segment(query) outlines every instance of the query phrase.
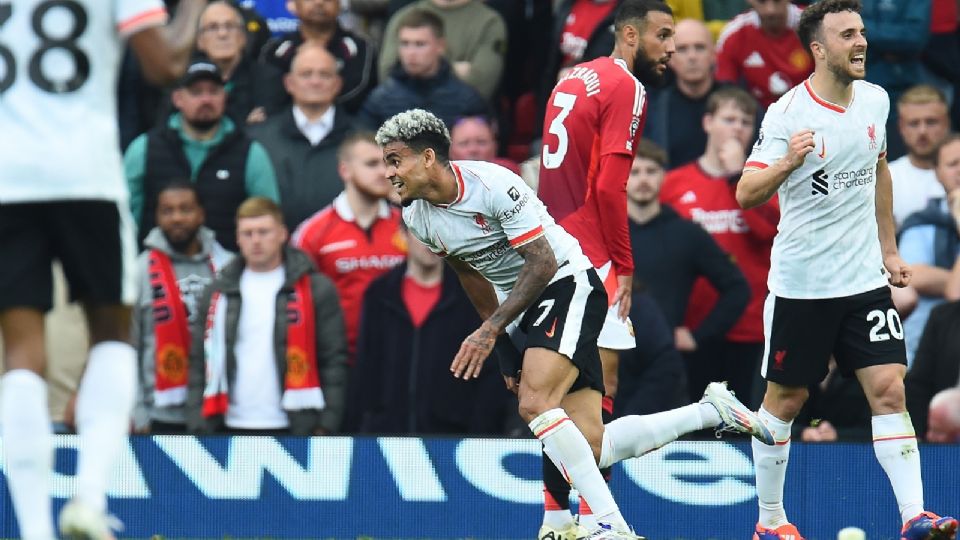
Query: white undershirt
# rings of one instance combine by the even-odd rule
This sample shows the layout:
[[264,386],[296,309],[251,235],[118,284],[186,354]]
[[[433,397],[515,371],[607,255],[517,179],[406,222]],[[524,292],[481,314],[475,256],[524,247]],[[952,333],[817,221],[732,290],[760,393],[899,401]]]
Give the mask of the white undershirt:
[[945,197],[945,190],[937,178],[934,169],[920,169],[911,163],[908,156],[903,156],[889,164],[893,185],[893,213],[896,224],[899,228],[910,214],[923,210],[930,199]]
[[297,127],[313,146],[319,144],[332,131],[335,117],[335,107],[329,107],[321,116],[314,120],[310,120],[302,111],[298,106],[292,106],[293,114]]
[[280,429],[290,426],[287,416],[281,405],[281,390],[274,350],[274,333],[277,295],[284,281],[285,271],[283,265],[265,273],[245,269],[240,279],[240,290],[242,301],[234,353],[236,358],[236,375],[225,422],[228,427],[244,429]]

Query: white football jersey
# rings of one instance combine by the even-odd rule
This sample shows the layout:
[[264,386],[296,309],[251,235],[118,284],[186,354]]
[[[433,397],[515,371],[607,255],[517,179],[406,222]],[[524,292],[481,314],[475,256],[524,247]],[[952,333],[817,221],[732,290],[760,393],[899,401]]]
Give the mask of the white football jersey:
[[116,106],[117,79],[125,38],[145,28],[165,23],[167,16],[162,0],[18,0],[0,5],[0,171],[0,203],[67,199],[102,199],[118,201],[126,199],[126,189],[119,146]]
[[579,243],[552,219],[542,203],[520,177],[502,166],[482,161],[452,161],[451,165],[458,182],[458,195],[450,205],[435,205],[423,200],[416,200],[403,209],[403,218],[411,232],[434,252],[443,257],[453,256],[469,264],[503,293],[510,293],[525,261],[514,249],[542,236],[546,237],[555,254],[558,265],[562,265],[550,282],[593,267],[582,252]]
[[769,291],[780,297],[801,299],[845,297],[887,285],[880,247],[875,212],[876,168],[878,160],[886,156],[886,126],[890,98],[882,88],[864,81],[853,81],[853,99],[846,109],[816,96],[809,79],[785,94],[767,110],[761,126],[759,137],[744,168],[764,168],[786,155],[791,135],[805,128],[815,132],[815,149],[778,189],[781,217],[772,250],[768,284]]

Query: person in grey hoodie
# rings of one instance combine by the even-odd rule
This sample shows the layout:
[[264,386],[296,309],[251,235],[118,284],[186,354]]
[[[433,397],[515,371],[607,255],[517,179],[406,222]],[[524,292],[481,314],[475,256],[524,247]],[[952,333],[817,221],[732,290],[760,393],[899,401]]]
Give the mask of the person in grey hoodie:
[[197,310],[206,316],[196,318],[191,328],[192,342],[190,355],[186,412],[188,430],[197,433],[222,432],[268,435],[318,435],[338,432],[342,421],[347,383],[347,347],[342,313],[333,282],[316,270],[307,254],[287,244],[288,235],[279,205],[266,197],[251,197],[237,209],[237,240],[241,255],[222,269],[203,294]]
[[[145,236],[145,249],[139,256],[137,262],[138,291],[133,313],[131,335],[138,354],[138,390],[133,420],[135,431],[139,433],[181,433],[186,431],[184,413],[186,364],[190,336],[181,334],[197,316],[196,305],[202,291],[212,280],[215,273],[234,257],[217,242],[213,231],[203,226],[205,215],[193,184],[185,179],[172,182],[160,191],[156,205],[156,226]],[[179,344],[183,352],[177,353],[178,340],[185,338],[186,344]],[[158,346],[164,353],[158,363]],[[182,308],[179,314],[170,312]],[[165,329],[178,326],[170,332]],[[158,377],[162,380],[158,388]]]

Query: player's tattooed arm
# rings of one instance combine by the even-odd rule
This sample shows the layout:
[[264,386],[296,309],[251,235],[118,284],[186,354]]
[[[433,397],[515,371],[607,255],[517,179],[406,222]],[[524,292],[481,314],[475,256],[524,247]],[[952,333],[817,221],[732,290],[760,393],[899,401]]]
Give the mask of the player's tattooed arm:
[[543,291],[556,273],[558,266],[554,252],[545,236],[541,236],[515,249],[525,259],[511,293],[487,321],[500,332],[513,320],[529,307]]
[[[497,337],[505,330],[506,326],[524,311],[542,292],[557,271],[557,261],[552,249],[545,237],[542,236],[515,249],[525,260],[510,295],[484,321],[481,326],[464,340],[450,368],[455,377],[466,379],[475,378],[479,376],[483,363],[493,350]],[[458,270],[462,284],[465,277],[469,278],[469,272],[462,273]],[[471,294],[471,298],[482,315],[484,311]],[[479,291],[479,287],[474,288]]]

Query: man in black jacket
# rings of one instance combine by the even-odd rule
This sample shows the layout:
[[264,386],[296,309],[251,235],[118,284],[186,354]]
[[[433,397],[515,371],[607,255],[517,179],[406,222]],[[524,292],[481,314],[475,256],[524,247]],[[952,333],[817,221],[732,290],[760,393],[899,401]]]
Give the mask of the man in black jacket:
[[292,5],[293,11],[301,23],[297,30],[268,41],[261,53],[260,62],[272,66],[283,74],[289,72],[298,49],[305,44],[316,44],[324,47],[336,58],[342,83],[336,104],[351,114],[357,113],[365,98],[377,83],[377,64],[375,47],[364,38],[342,27],[337,20],[341,10],[339,0],[324,0],[318,1],[294,0],[287,5]]
[[[750,289],[742,273],[710,235],[696,223],[682,218],[670,207],[661,205],[658,198],[664,175],[665,152],[649,141],[643,140],[640,145],[627,182],[628,214],[636,277],[647,287],[652,297],[663,311],[670,326],[674,330],[676,348],[683,353],[695,352],[700,344],[722,338],[739,318],[749,301]],[[691,329],[683,325],[693,283],[700,277],[704,277],[719,291],[718,301],[699,327]],[[695,401],[704,385],[692,385],[690,400]],[[692,380],[702,380],[703,374],[689,372],[688,377]]]
[[394,67],[388,79],[382,83],[368,96],[358,116],[359,123],[372,130],[376,130],[387,119],[400,112],[417,108],[428,110],[440,118],[450,128],[454,121],[462,117],[488,115],[489,107],[477,91],[456,77],[448,61],[444,58],[445,46],[443,22],[436,14],[423,10],[412,10],[399,22],[397,38],[399,62]]
[[337,150],[351,128],[352,122],[349,116],[334,103],[342,85],[342,80],[338,74],[336,58],[324,47],[308,44],[299,48],[290,71],[284,78],[285,87],[294,100],[292,105],[266,121],[249,129],[250,135],[265,146],[276,171],[286,227],[293,231],[300,223],[332,202],[343,189],[343,182],[338,173]]
[[481,321],[458,281],[455,273],[445,269],[443,261],[406,231],[408,249],[407,261],[373,281],[365,293],[357,349],[357,359],[349,400],[352,419],[356,417],[357,431],[364,433],[422,435],[503,434],[508,418],[515,417],[515,399],[504,387],[494,362],[488,362],[477,379],[465,380],[451,377],[446,369],[463,341]]

